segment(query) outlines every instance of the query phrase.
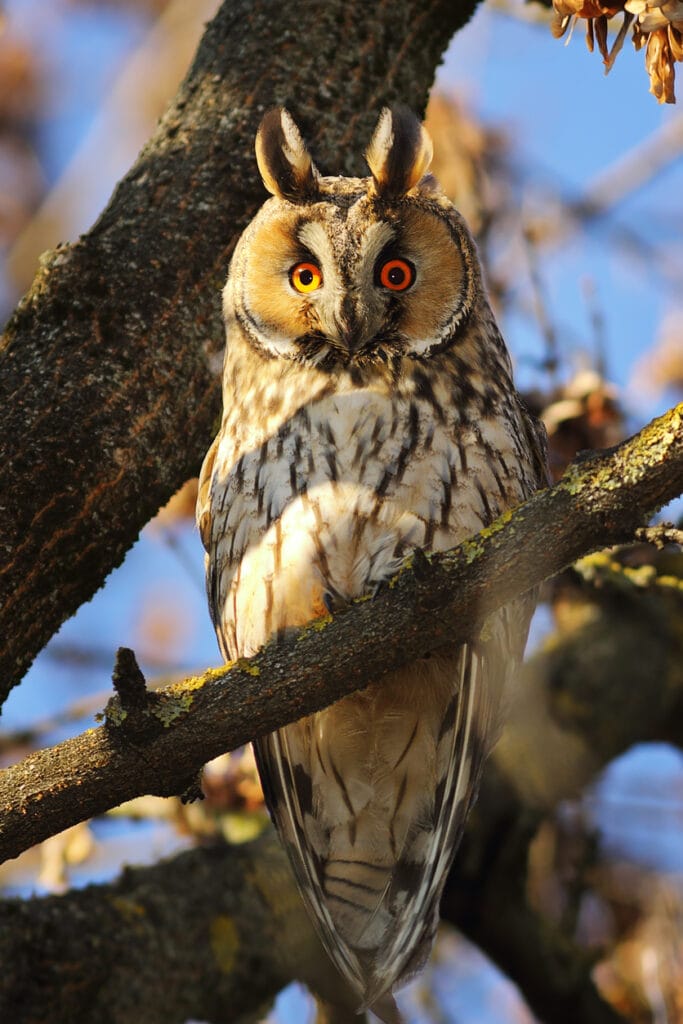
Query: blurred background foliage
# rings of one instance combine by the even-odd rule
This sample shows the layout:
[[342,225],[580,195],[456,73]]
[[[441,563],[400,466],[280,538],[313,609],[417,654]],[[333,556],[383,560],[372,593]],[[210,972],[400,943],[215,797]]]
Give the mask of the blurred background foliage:
[[[435,172],[476,232],[499,319],[516,361],[518,384],[549,430],[552,476],[557,479],[578,450],[611,446],[683,394],[683,117],[649,97],[639,61],[625,52],[607,80],[579,45],[563,49],[554,39],[573,17],[607,20],[625,5],[555,4],[556,11],[500,0],[482,6],[471,25],[456,39],[439,74],[426,119],[435,142]],[[32,279],[41,253],[88,228],[145,140],[185,71],[216,0],[5,0],[0,25],[0,317],[5,318]],[[643,722],[643,744],[618,757],[595,779],[582,767],[567,781],[549,748],[543,785],[519,772],[519,787],[547,810],[531,848],[528,876],[529,899],[594,954],[599,988],[631,1021],[670,1024],[683,1020],[683,772],[680,721],[672,720],[670,734],[653,738]],[[202,551],[193,525],[195,482],[190,480],[153,522],[102,591],[55,637],[6,706],[0,733],[0,760],[5,764],[87,726],[106,702],[115,649],[132,646],[151,685],[164,683],[219,660],[204,601]],[[590,701],[570,707],[560,681],[623,672],[623,694],[656,671],[677,686],[683,667],[683,555],[678,547],[641,544],[585,560],[547,586],[533,626],[522,710],[542,691],[552,692],[559,714],[590,716]],[[58,890],[113,876],[123,863],[145,863],[217,833],[241,842],[263,829],[266,819],[251,750],[243,750],[213,762],[205,773],[202,805],[145,798],[54,838],[0,868],[0,888],[7,895]],[[428,971],[403,997],[409,1021],[526,1023],[533,1019],[513,985],[451,928],[445,928]],[[313,1014],[307,995],[295,985],[280,998],[272,1020],[301,1022]],[[595,737],[619,752],[618,719],[629,712],[627,696],[612,709],[616,737]],[[576,790],[574,799],[553,803],[554,786]],[[527,739],[543,749],[548,737],[541,727]],[[619,19],[604,48],[609,66]],[[680,502],[665,512],[669,519],[681,516]]]

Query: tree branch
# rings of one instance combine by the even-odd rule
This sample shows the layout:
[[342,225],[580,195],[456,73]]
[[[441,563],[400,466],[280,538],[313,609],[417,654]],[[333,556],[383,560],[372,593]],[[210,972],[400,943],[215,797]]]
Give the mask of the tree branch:
[[[183,1024],[189,1018],[220,1024],[260,1020],[276,993],[293,979],[304,982],[312,992],[339,1008],[335,1019],[356,1019],[347,1014],[357,1003],[329,963],[301,902],[284,851],[270,828],[256,841],[240,846],[217,845],[187,852],[152,867],[128,869],[113,883],[38,899],[0,901],[0,1018],[18,1024],[47,1020],[52,1024],[66,1024],[87,1018],[89,1024]],[[507,927],[499,930],[497,951],[503,964],[542,963],[547,974],[539,978],[522,971],[522,983],[532,981],[532,1006],[539,1010],[538,990],[543,990],[548,1021],[558,1024],[580,1020],[582,1024],[617,1024],[622,1019],[600,999],[590,978],[589,965],[570,941],[554,941],[538,915],[516,902],[518,877],[505,881],[501,873],[514,857],[523,861],[526,844],[514,841],[514,829],[530,838],[528,823],[510,821],[505,831],[507,857],[504,864],[493,865],[491,887],[465,867],[462,879],[453,871],[444,909],[465,934],[487,934],[481,923],[502,916]],[[472,893],[481,911],[475,919],[470,912]],[[470,839],[481,849],[478,822]],[[551,980],[560,987],[553,1004]],[[492,867],[490,859],[483,859],[483,874]],[[498,915],[493,914],[492,899],[498,899]]]
[[343,1003],[349,997],[323,951],[294,885],[286,857],[271,829],[262,838],[242,846],[195,849],[152,867],[126,870],[117,882],[41,899],[0,901],[0,1019],[15,1024],[33,1024],[37,1021],[66,1024],[86,1019],[89,1024],[182,1024],[190,1018],[220,1023],[261,1020],[278,991],[296,977],[334,1001]]
[[486,616],[593,549],[630,540],[653,510],[683,491],[683,403],[610,452],[589,455],[572,464],[558,485],[540,493],[452,552],[409,559],[399,574],[372,600],[359,600],[345,613],[322,619],[269,644],[251,660],[242,660],[124,705],[117,696],[108,703],[105,725],[29,757],[0,774],[0,858],[7,859],[60,830],[140,794],[173,795],[191,787],[203,762],[327,705],[405,663],[438,649],[472,639]]
[[477,0],[400,0],[381,7],[358,0],[333,0],[317,8],[302,32],[293,27],[290,8],[276,0],[233,0],[225,2],[207,29],[193,65],[156,132],[90,232],[74,243],[46,255],[34,284],[8,324],[0,345],[0,508],[0,703],[60,624],[97,590],[156,511],[187,478],[197,473],[220,410],[220,389],[215,371],[223,345],[220,296],[235,239],[265,197],[252,158],[254,134],[264,110],[278,103],[291,104],[321,167],[334,171],[359,172],[364,148],[381,105],[405,99],[423,111],[436,67],[453,33],[469,19]]

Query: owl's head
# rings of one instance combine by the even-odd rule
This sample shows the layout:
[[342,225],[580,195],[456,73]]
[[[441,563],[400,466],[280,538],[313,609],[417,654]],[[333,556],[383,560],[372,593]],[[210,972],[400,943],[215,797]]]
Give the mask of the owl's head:
[[224,299],[227,324],[234,318],[253,346],[265,355],[307,362],[323,369],[382,361],[398,355],[425,358],[455,343],[466,326],[481,288],[477,254],[465,223],[428,172],[432,154],[431,138],[413,114],[404,108],[384,108],[365,156],[372,175],[367,178],[321,177],[295,123],[285,108],[273,110],[264,117],[256,138],[256,157],[264,185],[272,194],[242,236],[235,251]]

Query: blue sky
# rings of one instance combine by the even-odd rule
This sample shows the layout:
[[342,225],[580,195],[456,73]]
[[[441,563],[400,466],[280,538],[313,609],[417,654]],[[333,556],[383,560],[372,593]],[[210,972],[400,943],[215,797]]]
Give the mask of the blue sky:
[[[598,53],[588,54],[580,24],[569,44],[553,38],[547,25],[528,23],[496,12],[491,5],[481,4],[472,22],[453,40],[437,82],[467,97],[484,119],[500,124],[514,141],[517,162],[526,200],[532,203],[549,185],[571,199],[578,197],[592,180],[666,124],[681,117],[680,107],[660,106],[649,93],[642,52],[636,53],[628,41],[607,77]],[[590,339],[592,333],[580,282],[588,275],[595,281],[597,300],[605,317],[609,371],[619,385],[631,385],[634,362],[656,336],[664,312],[683,305],[683,162],[679,159],[615,207],[609,217],[595,224],[587,234],[576,235],[545,255],[541,271],[552,316],[566,340]],[[675,286],[664,287],[661,273],[651,264],[632,258],[622,245],[609,244],[612,231],[616,225],[639,231],[646,240],[670,242],[667,256],[670,271],[678,276]],[[508,343],[518,357],[539,350],[539,339],[536,327],[515,318],[505,326]],[[640,419],[665,409],[671,396],[653,397],[629,386],[628,400]],[[683,73],[679,74],[679,91],[683,100]]]

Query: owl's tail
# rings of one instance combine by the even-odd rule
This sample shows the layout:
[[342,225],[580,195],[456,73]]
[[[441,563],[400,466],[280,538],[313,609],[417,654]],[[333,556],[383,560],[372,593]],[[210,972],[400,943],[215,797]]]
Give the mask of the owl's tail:
[[389,992],[367,1008],[385,1024],[405,1024],[404,1019],[399,1009],[393,996]]
[[450,863],[477,786],[490,735],[491,708],[482,653],[466,645],[455,660],[443,665],[435,659],[410,668],[367,697],[351,696],[346,702],[258,741],[256,748],[268,801],[288,850],[302,895],[331,959],[367,1007],[389,1024],[400,1021],[390,991],[419,971],[430,952],[436,928],[439,899]]

